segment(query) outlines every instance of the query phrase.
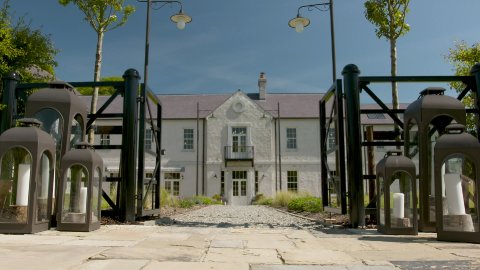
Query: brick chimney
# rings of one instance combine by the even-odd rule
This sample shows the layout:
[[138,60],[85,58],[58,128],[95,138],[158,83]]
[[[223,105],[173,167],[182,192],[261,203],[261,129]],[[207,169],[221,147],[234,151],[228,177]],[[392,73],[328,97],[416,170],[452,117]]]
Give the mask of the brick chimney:
[[267,81],[264,72],[261,72],[258,80],[259,94],[259,100],[265,100],[266,96],[266,87]]

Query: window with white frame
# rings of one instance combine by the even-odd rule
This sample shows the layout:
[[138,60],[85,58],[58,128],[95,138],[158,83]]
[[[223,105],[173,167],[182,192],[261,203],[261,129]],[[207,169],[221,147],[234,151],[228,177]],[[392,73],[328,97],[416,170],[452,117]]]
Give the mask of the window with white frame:
[[286,137],[287,149],[292,149],[290,150],[297,149],[297,137],[296,128],[287,128],[286,131]]
[[186,150],[194,150],[194,129],[193,129],[188,128],[183,130],[184,131],[183,134],[184,138],[183,143],[183,149]]
[[110,145],[110,134],[101,134],[100,140],[100,144],[103,145]]
[[180,186],[180,180],[181,176],[180,173],[176,172],[168,172],[164,174],[164,178],[165,190],[170,194],[173,196],[179,196]]
[[287,171],[287,187],[288,191],[297,192],[298,190],[298,175],[297,171]]
[[146,129],[145,132],[145,138],[144,142],[145,144],[144,146],[145,150],[151,150],[152,146],[152,133],[153,133],[151,129]]

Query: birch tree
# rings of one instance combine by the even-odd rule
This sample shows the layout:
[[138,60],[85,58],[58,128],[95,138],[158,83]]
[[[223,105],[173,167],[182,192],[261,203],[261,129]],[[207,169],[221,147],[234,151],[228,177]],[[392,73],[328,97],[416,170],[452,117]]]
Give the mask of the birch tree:
[[[391,76],[393,77],[397,75],[397,39],[407,33],[410,29],[409,25],[405,21],[407,13],[409,12],[409,7],[410,0],[368,0],[364,3],[365,9],[364,14],[367,20],[373,24],[376,27],[375,32],[378,38],[384,38],[390,43],[390,64]],[[392,103],[393,109],[399,109],[397,83],[392,81]]]
[[[106,32],[117,28],[125,24],[128,18],[135,10],[133,6],[125,5],[125,0],[58,0],[59,4],[66,6],[73,3],[85,16],[84,18],[90,25],[97,34],[97,42],[95,55],[94,74],[94,82],[100,81],[101,67],[102,63],[103,43],[104,36]],[[98,87],[95,87],[92,96],[90,113],[96,113],[96,110],[98,98]],[[88,140],[90,144],[94,144],[94,133],[93,129],[89,129]]]

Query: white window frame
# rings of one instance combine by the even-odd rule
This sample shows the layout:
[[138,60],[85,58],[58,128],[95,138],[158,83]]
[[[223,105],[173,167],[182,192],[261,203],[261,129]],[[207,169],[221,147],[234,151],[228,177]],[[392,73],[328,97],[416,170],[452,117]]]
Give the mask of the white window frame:
[[146,150],[150,150],[152,149],[152,145],[153,133],[152,129],[146,129],[145,131],[144,148]]
[[[182,150],[185,151],[194,151],[195,149],[195,130],[192,128],[183,128],[183,143]],[[186,136],[186,132],[187,130],[191,130],[191,138],[187,138]],[[191,147],[187,148],[185,147],[189,146],[191,145]],[[191,143],[190,142],[191,139]]]
[[110,138],[110,134],[101,134],[100,137],[100,145],[110,145],[111,140]]
[[180,194],[180,185],[181,173],[177,172],[165,172],[164,175],[164,186],[165,190],[173,196],[179,196]]
[[[298,144],[297,128],[286,128],[286,149],[290,151],[294,151],[297,150],[298,146]],[[289,131],[294,131],[294,133],[289,133]],[[294,136],[291,135],[293,134]]]
[[[287,171],[287,190],[293,192],[298,192],[298,171],[293,171],[293,170],[291,171]],[[295,188],[290,187],[291,185],[295,185]]]

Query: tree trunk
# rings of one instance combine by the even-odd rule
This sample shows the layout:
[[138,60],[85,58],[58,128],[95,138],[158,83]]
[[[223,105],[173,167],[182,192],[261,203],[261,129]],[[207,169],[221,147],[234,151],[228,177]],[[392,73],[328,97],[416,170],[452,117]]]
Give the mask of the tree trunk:
[[[396,43],[396,39],[390,39],[390,47],[391,69],[391,75],[392,77],[396,77],[397,73],[397,62]],[[395,110],[399,109],[398,95],[397,82],[392,82],[392,108]],[[400,128],[395,122],[394,127],[394,131],[396,135],[395,138],[396,142],[400,142],[401,140],[400,132]],[[396,149],[401,149],[401,147],[397,145]]]
[[[94,78],[94,82],[96,82],[100,81],[100,76],[102,60],[102,53],[103,43],[104,33],[101,29],[97,35],[96,57],[95,59]],[[91,114],[95,114],[97,110],[96,107],[97,107],[98,95],[99,88],[98,87],[94,87],[94,88],[91,101],[91,107],[90,112]],[[88,132],[88,142],[93,145],[94,143],[94,130],[92,127]]]

